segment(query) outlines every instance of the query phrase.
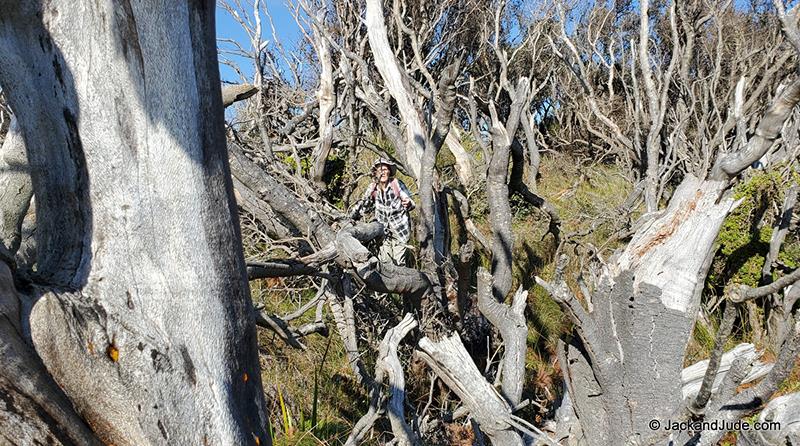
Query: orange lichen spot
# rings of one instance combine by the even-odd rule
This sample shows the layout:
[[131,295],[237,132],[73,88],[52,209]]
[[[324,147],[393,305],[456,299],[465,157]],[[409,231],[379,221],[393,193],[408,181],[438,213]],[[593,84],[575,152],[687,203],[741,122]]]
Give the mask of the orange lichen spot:
[[243,373],[242,380],[243,378],[243,382],[248,382],[249,378],[249,375],[247,373]]
[[108,357],[114,362],[117,362],[119,359],[119,351],[114,344],[110,344],[107,348],[106,352]]
[[260,438],[254,434],[253,433],[254,437],[255,445],[260,446]]

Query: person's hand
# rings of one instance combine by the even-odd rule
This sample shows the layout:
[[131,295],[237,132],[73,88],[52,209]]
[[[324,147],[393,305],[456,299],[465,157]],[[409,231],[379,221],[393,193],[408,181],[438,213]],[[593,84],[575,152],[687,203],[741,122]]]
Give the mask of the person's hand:
[[411,200],[409,198],[405,198],[405,197],[401,199],[401,204],[407,209],[409,208],[411,204]]

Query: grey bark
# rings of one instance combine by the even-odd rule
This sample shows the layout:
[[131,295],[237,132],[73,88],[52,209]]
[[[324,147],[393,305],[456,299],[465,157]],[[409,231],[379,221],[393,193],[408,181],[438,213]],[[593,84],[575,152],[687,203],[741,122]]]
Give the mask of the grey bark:
[[514,94],[510,112],[505,124],[500,122],[493,103],[490,103],[492,126],[492,151],[487,172],[486,188],[489,211],[489,218],[492,229],[492,265],[491,272],[494,280],[493,293],[497,301],[503,301],[512,288],[512,255],[514,239],[511,229],[511,212],[509,200],[508,170],[510,159],[512,141],[519,123],[522,109],[526,104],[529,86],[527,78],[523,77],[518,80],[517,88],[512,90]]
[[31,346],[26,341],[26,337],[20,322],[20,315],[24,310],[20,300],[25,298],[15,290],[11,272],[5,264],[0,261],[0,355],[3,359],[0,363],[0,444],[31,444],[38,441],[48,444],[63,445],[77,444],[82,445],[98,445],[102,444],[86,423],[76,412],[67,398],[51,377]]
[[[797,205],[798,185],[793,183],[786,193],[780,216],[776,220],[770,242],[770,248],[762,269],[762,283],[771,282],[772,268],[777,259],[779,252],[791,224],[795,206]],[[767,321],[767,329],[770,344],[774,347],[778,347],[782,341],[785,334],[789,327],[787,327],[788,316],[792,310],[793,302],[789,293],[791,289],[787,289],[782,296],[778,294],[773,294],[768,302]]]
[[316,238],[320,245],[326,245],[335,239],[335,233],[319,214],[315,210],[302,205],[290,190],[247,158],[241,148],[237,144],[228,143],[228,152],[232,174],[236,180],[256,194],[259,199],[265,201],[273,211],[292,226],[299,232]]
[[537,179],[541,162],[541,155],[539,150],[539,146],[536,140],[536,133],[533,126],[534,119],[529,110],[525,110],[521,119],[521,123],[523,128],[527,146],[528,160],[527,184],[534,193],[537,189]]
[[794,286],[800,279],[800,267],[791,272],[781,277],[770,284],[755,288],[749,287],[745,285],[738,286],[731,298],[732,301],[737,302],[745,302],[777,292],[788,286]]
[[638,433],[645,435],[650,432],[648,424],[651,419],[666,420],[681,405],[680,376],[684,345],[667,339],[687,339],[691,328],[691,321],[680,312],[666,307],[659,299],[660,291],[654,287],[644,285],[637,291],[633,286],[634,276],[630,273],[623,273],[613,283],[605,282],[593,296],[594,313],[586,313],[572,295],[567,296],[551,287],[551,294],[555,294],[562,305],[570,309],[568,313],[578,325],[580,341],[566,346],[565,378],[587,445],[626,444],[642,440]]
[[248,285],[225,148],[220,89],[214,39],[214,2],[200,1],[188,4],[63,2],[4,2],[0,6],[0,82],[6,90],[24,136],[37,205],[37,282],[47,286],[34,288],[35,304],[29,318],[32,341],[46,368],[103,442],[116,444],[189,443],[269,443]]
[[33,191],[28,167],[26,149],[24,141],[15,118],[13,116],[0,152],[0,204],[0,247],[0,259],[13,264],[16,253],[20,246],[22,235],[22,224],[32,198]]
[[478,274],[478,307],[483,315],[499,330],[503,341],[504,351],[502,359],[502,394],[513,408],[521,404],[525,370],[525,363],[527,347],[527,336],[528,332],[524,314],[528,293],[520,288],[513,297],[510,305],[497,302],[492,295],[492,278],[486,270],[480,268]]
[[793,184],[786,192],[780,215],[778,217],[773,227],[773,232],[770,240],[769,251],[762,268],[762,282],[771,281],[769,276],[771,275],[773,264],[777,259],[781,247],[789,229],[795,205],[797,204],[798,188],[798,184]]
[[723,355],[724,344],[726,343],[736,317],[736,307],[733,302],[728,302],[725,307],[722,319],[716,334],[714,346],[699,390],[696,397],[689,407],[692,412],[697,413],[702,413],[711,396],[712,388],[718,374],[721,359]]
[[779,136],[785,122],[792,113],[795,106],[800,100],[800,77],[783,89],[773,101],[758,124],[755,133],[750,139],[744,149],[718,158],[711,171],[710,176],[711,180],[723,180],[732,178],[758,160],[767,152]]

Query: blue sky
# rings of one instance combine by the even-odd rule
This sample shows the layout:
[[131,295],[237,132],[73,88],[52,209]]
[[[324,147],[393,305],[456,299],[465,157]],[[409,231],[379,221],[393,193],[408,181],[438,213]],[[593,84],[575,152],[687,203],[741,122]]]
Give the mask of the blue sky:
[[[301,37],[296,22],[284,0],[263,0],[272,18],[278,38],[287,51],[290,51]],[[230,38],[239,42],[246,48],[250,49],[249,41],[247,35],[237,22],[222,8],[217,5],[216,14],[216,32],[218,38]],[[234,70],[226,65],[220,64],[220,73],[222,81],[239,82],[239,77]],[[265,16],[262,20],[262,39],[272,41],[272,32],[268,21]],[[240,65],[240,69],[248,76],[252,78],[252,63],[243,61]],[[246,0],[241,3],[247,8],[248,1]]]

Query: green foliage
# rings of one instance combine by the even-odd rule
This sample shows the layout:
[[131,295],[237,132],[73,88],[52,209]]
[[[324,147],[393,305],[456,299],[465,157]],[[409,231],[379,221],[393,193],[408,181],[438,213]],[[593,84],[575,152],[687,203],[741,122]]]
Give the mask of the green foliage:
[[[545,157],[541,168],[542,180],[538,190],[557,208],[563,223],[563,232],[577,231],[584,228],[586,223],[604,217],[615,217],[611,213],[620,206],[631,190],[631,182],[622,175],[618,166],[600,164],[589,167],[577,165],[572,158],[565,156]],[[596,245],[601,245],[609,238],[611,225],[603,224],[586,237],[586,241]]]
[[[292,171],[296,170],[298,165],[296,158],[292,154],[286,153],[276,153],[276,158],[288,166]],[[300,157],[300,170],[302,175],[307,176],[310,170],[311,165],[311,161],[309,157]]]
[[778,256],[778,262],[784,265],[790,269],[795,269],[800,267],[800,242],[795,241],[792,243],[785,243],[782,250]]
[[719,292],[729,282],[754,286],[758,285],[764,260],[769,248],[769,242],[772,235],[772,228],[769,205],[782,202],[785,187],[778,171],[759,171],[745,181],[736,186],[734,190],[734,198],[742,202],[724,221],[717,240],[719,249],[709,274],[708,285]]

